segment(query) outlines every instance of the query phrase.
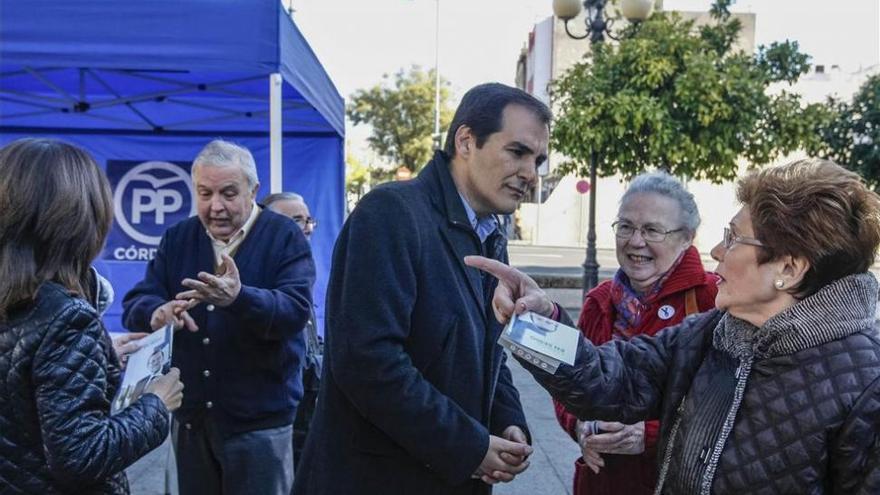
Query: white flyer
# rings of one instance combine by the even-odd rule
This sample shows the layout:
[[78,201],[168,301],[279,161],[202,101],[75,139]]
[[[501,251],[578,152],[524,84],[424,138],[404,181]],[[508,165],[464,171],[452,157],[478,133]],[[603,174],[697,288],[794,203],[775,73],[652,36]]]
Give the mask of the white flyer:
[[514,315],[499,339],[499,344],[518,356],[551,373],[555,372],[560,363],[574,364],[580,333],[577,329],[565,325],[532,312],[527,312],[521,315]]
[[122,380],[113,401],[111,408],[111,414],[115,414],[124,409],[139,398],[143,393],[149,383],[169,370],[171,365],[172,342],[174,331],[173,325],[170,324],[137,341],[140,348],[129,356]]

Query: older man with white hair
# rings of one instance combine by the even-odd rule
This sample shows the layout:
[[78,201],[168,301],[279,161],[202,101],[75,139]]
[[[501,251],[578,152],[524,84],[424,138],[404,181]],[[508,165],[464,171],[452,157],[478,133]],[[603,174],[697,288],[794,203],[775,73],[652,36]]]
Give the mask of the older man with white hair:
[[180,494],[289,494],[292,483],[292,424],[302,392],[301,373],[306,345],[302,330],[310,317],[311,293],[315,270],[308,241],[298,227],[283,216],[261,208],[254,202],[259,186],[253,157],[247,149],[218,139],[206,145],[193,162],[192,178],[198,215],[175,225],[164,234],[155,258],[147,265],[145,277],[125,296],[123,320],[131,331],[152,331],[170,323],[187,330],[174,335],[173,364],[179,368],[187,390],[182,407],[175,414],[174,433]]

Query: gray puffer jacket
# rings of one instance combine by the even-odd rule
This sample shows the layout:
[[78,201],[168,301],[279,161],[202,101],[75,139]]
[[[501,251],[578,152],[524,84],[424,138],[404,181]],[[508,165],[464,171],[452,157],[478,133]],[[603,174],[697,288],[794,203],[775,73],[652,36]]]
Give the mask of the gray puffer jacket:
[[770,319],[759,329],[718,310],[694,316],[654,336],[611,342],[597,348],[582,339],[574,366],[561,365],[554,376],[523,363],[548,391],[578,417],[618,421],[629,424],[648,419],[661,419],[660,468],[657,494],[879,494],[880,484],[880,338],[874,324],[879,285],[871,273],[844,277]]
[[157,395],[147,394],[114,417],[109,414],[111,401],[118,386],[120,370],[109,339],[94,308],[82,299],[74,297],[57,284],[46,283],[39,290],[34,304],[11,311],[8,320],[0,325],[0,493],[55,494],[125,494],[129,492],[124,469],[164,441],[169,430],[169,413]]

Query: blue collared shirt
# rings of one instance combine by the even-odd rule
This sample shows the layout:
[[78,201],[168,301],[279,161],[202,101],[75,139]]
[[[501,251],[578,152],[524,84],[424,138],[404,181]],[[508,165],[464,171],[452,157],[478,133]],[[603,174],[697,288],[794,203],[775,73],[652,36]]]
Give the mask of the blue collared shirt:
[[498,223],[496,217],[493,215],[488,215],[482,218],[478,218],[475,211],[471,207],[466,199],[459,193],[461,199],[468,217],[469,222],[480,239],[481,243],[485,243],[486,239],[498,228]]

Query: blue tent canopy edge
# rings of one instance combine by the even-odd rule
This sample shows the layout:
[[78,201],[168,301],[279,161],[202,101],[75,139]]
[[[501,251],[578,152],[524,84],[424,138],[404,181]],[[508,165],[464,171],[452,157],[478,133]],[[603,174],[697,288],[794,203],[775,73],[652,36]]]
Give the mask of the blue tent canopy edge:
[[[280,73],[284,83],[282,90],[283,189],[302,193],[322,223],[311,240],[319,275],[314,292],[320,320],[332,246],[344,216],[344,102],[309,45],[278,0],[153,0],[149,2],[119,2],[112,0],[0,0],[0,145],[23,136],[53,136],[71,141],[91,151],[105,167],[108,161],[145,161],[159,159],[179,163],[190,162],[201,145],[213,138],[225,138],[244,144],[255,153],[264,196],[269,182],[269,74]],[[113,260],[108,246],[102,261],[122,294],[143,270],[143,262]],[[118,300],[107,316],[109,328],[120,329]]]

